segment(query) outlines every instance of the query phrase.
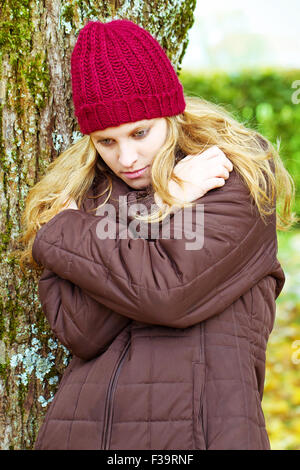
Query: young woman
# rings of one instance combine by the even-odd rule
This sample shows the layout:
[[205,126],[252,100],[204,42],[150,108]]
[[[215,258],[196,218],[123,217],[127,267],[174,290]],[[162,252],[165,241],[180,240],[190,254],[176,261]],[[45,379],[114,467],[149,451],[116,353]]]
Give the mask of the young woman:
[[[266,449],[270,447],[261,406],[264,384],[266,344],[274,322],[275,301],[284,286],[284,274],[278,261],[276,229],[287,229],[296,220],[290,210],[294,191],[293,182],[274,147],[259,134],[234,120],[225,110],[202,99],[184,96],[182,86],[165,52],[149,32],[128,20],[114,20],[108,23],[90,22],[80,31],[71,59],[72,84],[75,113],[84,137],[60,155],[49,167],[43,178],[29,192],[25,211],[23,241],[27,244],[21,260],[43,270],[39,283],[39,295],[43,310],[56,336],[73,354],[38,436],[35,449]],[[276,214],[276,199],[283,201],[282,210]]]

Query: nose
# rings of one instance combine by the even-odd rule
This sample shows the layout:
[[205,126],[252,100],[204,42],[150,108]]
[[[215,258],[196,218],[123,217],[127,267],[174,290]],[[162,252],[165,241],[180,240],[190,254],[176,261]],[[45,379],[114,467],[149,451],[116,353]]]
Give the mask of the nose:
[[133,147],[128,146],[124,146],[126,147],[120,148],[119,155],[119,161],[121,165],[125,168],[129,170],[133,167],[135,163],[138,159],[138,156],[136,152]]

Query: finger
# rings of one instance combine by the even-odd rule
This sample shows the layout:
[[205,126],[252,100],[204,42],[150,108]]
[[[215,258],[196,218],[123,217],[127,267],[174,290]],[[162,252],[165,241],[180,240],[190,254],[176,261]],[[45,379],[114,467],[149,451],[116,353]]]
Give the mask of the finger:
[[227,158],[224,152],[216,145],[210,147],[203,152],[198,154],[199,155],[206,158],[207,160],[215,158],[219,158],[224,157],[222,158]]
[[221,166],[218,173],[216,175],[217,177],[221,177],[225,179],[228,179],[229,177],[229,171],[225,166],[221,165]]
[[231,161],[225,156],[224,163],[225,166],[230,172],[233,171],[233,165]]
[[211,151],[207,154],[211,157],[218,157],[222,159],[222,163],[225,165],[228,170],[229,171],[233,171],[233,165],[226,155],[218,146],[214,145],[209,149],[207,149]]
[[214,157],[218,155],[220,150],[216,145],[214,145],[203,151],[198,154],[200,156],[210,158]]
[[216,177],[217,178],[212,178],[208,180],[207,179],[208,192],[211,189],[223,186],[225,184],[225,180],[224,178],[220,178]]
[[211,162],[210,164],[205,166],[205,170],[203,170],[203,174],[202,179],[207,179],[209,180],[213,178],[219,178],[228,179],[230,175],[229,171],[224,165],[219,163],[215,164]]
[[216,154],[210,155],[210,158],[213,158],[217,160],[215,161],[220,161],[221,164],[226,167],[228,171],[233,171],[233,166],[232,162],[228,159],[223,151],[219,149],[218,153]]
[[216,145],[214,145],[210,147],[205,151],[211,154],[219,154],[221,152],[223,153],[221,149]]
[[222,174],[221,174],[218,176],[225,178],[223,179],[228,179],[229,177],[229,171],[225,168],[224,167]]

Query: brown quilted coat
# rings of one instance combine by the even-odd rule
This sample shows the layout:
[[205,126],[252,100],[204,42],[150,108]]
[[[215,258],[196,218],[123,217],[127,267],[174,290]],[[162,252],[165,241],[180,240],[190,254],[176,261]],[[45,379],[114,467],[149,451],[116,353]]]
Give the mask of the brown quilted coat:
[[[94,199],[86,198],[80,210],[69,209],[59,213],[38,231],[33,247],[33,257],[45,267],[39,283],[39,295],[43,310],[56,336],[73,354],[37,438],[35,449],[127,449],[174,450],[197,449],[270,449],[261,404],[264,386],[266,345],[275,317],[275,300],[283,288],[285,277],[277,258],[277,242],[274,213],[265,225],[251,200],[247,188],[234,169],[223,187],[212,190],[196,202],[204,205],[204,244],[200,250],[185,250],[186,238],[127,238],[99,239],[96,232],[98,223],[105,215],[94,215],[87,211],[104,200],[104,196]],[[129,207],[146,191],[135,191],[114,175],[110,202],[117,208],[118,195],[124,195]],[[88,194],[98,194],[106,186],[98,173]],[[169,222],[173,234],[175,220],[174,215]],[[151,193],[146,203],[154,203]]]

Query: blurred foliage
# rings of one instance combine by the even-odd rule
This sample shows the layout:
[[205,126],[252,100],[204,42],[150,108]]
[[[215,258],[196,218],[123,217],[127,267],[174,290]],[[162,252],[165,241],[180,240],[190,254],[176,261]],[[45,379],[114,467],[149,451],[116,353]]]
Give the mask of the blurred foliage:
[[204,72],[192,73],[182,70],[180,74],[180,80],[183,84],[185,93],[190,96],[197,96],[222,106],[234,116],[239,122],[243,122],[248,127],[254,129],[270,140],[277,150],[277,142],[280,142],[279,153],[287,169],[292,176],[296,186],[296,201],[293,210],[300,216],[300,120],[300,70],[279,71],[266,69],[267,70],[254,70],[228,74],[224,72]]
[[276,302],[277,307],[274,328],[270,336],[267,350],[266,377],[263,404],[263,408],[272,449],[279,450],[300,450],[300,229],[289,232],[278,232],[278,258],[284,271],[286,278],[284,287]]
[[[300,70],[281,71],[273,70],[258,71],[254,70],[231,74],[219,72],[200,72],[195,74],[182,70],[179,77],[188,96],[198,96],[224,107],[239,121],[256,130],[269,139],[276,148],[278,139],[280,142],[279,153],[287,169],[292,176],[296,187],[296,201],[293,210],[300,216],[300,105]],[[277,307],[274,328],[270,336],[267,351],[265,388],[262,404],[271,445],[273,450],[300,450],[300,229],[296,228],[288,232],[278,232],[278,257],[287,278],[284,287],[276,302]]]

